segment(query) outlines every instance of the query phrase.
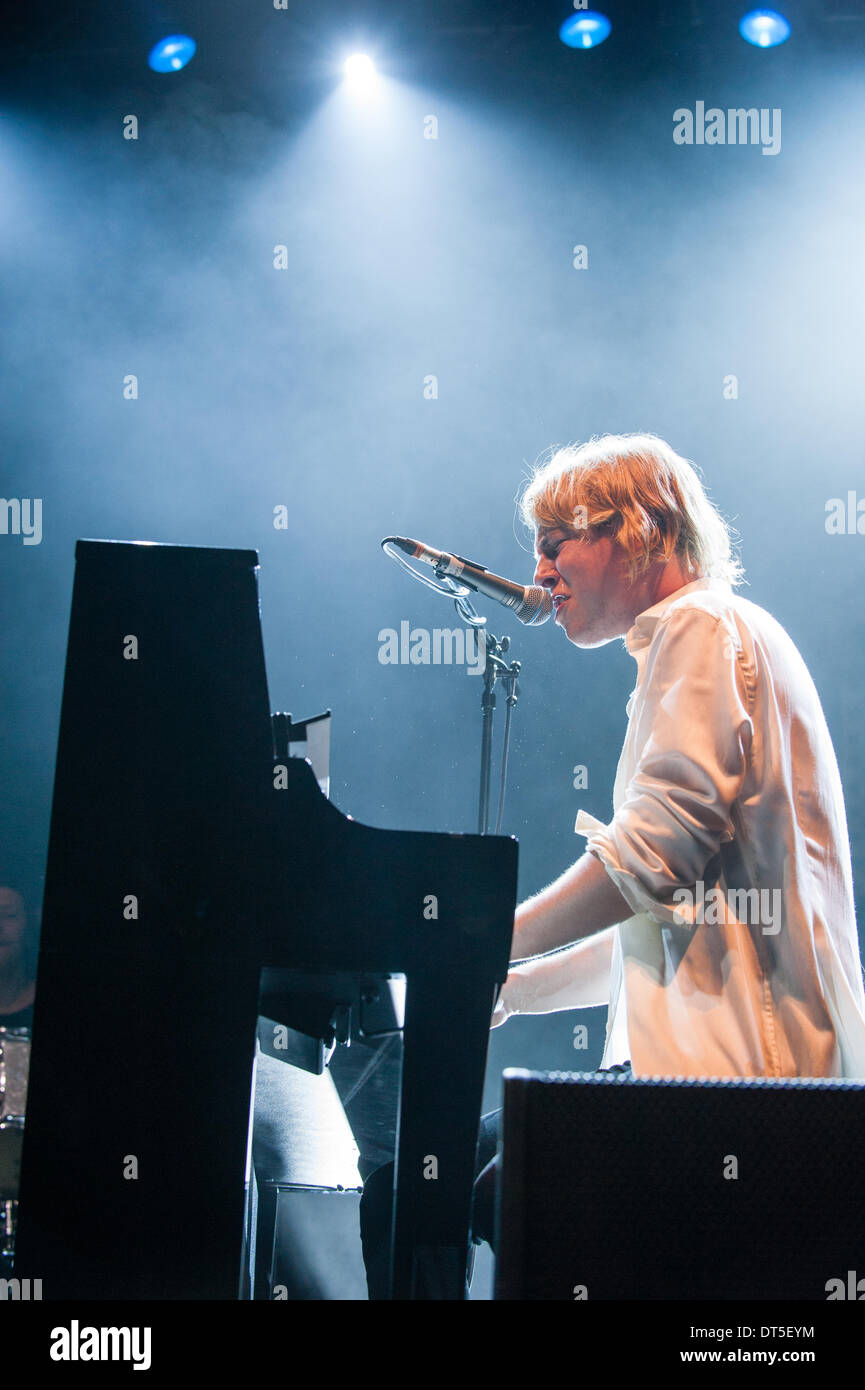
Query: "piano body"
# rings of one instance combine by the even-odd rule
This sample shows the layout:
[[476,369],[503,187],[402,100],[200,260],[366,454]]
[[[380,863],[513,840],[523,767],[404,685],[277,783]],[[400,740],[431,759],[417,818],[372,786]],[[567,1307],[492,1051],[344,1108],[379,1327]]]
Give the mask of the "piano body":
[[335,980],[336,1026],[349,1026],[359,999],[339,983],[363,977],[405,976],[405,1010],[396,1161],[392,1296],[401,1300],[463,1297],[475,1144],[495,987],[506,977],[516,895],[517,843],[505,837],[384,831],[354,822],[326,800],[308,762],[275,754],[260,626],[256,552],[82,540],[77,550],[49,847],[22,1168],[15,1273],[42,1280],[43,1299],[235,1299],[246,1296],[242,1256],[251,1083],[259,1015],[304,1032],[304,982]]

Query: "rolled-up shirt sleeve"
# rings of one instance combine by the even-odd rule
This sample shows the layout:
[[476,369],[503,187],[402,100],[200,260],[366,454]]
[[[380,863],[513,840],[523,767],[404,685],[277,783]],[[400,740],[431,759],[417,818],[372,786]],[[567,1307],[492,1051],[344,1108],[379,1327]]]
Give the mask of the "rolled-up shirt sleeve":
[[574,829],[587,836],[587,848],[598,856],[634,913],[647,912],[660,921],[687,926],[687,916],[673,895],[678,888],[693,888],[722,842],[733,838],[732,807],[744,784],[753,736],[753,686],[736,626],[696,606],[674,609],[660,621],[651,642],[628,733],[634,769],[612,821],[607,827],[580,812]]

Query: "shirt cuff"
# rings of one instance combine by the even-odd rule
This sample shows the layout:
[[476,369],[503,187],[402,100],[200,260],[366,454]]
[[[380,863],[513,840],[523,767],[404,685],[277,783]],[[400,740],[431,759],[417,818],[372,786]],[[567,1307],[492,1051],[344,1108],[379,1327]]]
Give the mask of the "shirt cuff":
[[677,904],[671,905],[661,901],[650,892],[636,875],[621,863],[611,831],[611,826],[607,826],[590,814],[580,810],[577,815],[574,828],[575,832],[587,838],[587,849],[600,859],[613,882],[635,914],[647,913],[658,922],[681,927],[695,925],[688,907]]

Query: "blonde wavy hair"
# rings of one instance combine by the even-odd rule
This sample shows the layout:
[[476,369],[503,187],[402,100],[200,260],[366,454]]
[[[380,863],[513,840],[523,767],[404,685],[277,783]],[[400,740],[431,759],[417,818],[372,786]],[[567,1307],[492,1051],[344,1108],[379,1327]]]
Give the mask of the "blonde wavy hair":
[[644,433],[594,436],[588,443],[557,448],[547,460],[538,463],[517,501],[522,519],[529,528],[561,528],[568,534],[608,535],[618,542],[627,554],[631,582],[658,559],[670,560],[675,554],[692,577],[716,578],[735,586],[742,582],[745,573],[734,548],[733,531],[709,499],[693,464],[679,455],[661,437]]

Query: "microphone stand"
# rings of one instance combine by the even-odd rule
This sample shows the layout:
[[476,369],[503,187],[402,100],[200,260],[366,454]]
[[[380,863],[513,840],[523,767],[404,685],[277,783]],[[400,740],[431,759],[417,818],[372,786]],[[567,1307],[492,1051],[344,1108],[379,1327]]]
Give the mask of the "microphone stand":
[[495,685],[500,679],[506,690],[506,718],[503,746],[498,810],[494,834],[500,834],[503,814],[511,717],[512,711],[518,700],[518,678],[522,663],[513,660],[509,665],[504,659],[510,645],[510,637],[497,638],[486,629],[486,618],[478,615],[468,597],[472,587],[456,581],[438,566],[434,567],[435,581],[416,570],[391,546],[395,538],[389,537],[381,542],[382,548],[389,557],[397,561],[415,579],[447,597],[453,598],[456,610],[467,625],[477,630],[483,629],[486,651],[484,671],[484,686],[481,702],[482,717],[480,779],[478,810],[478,833],[485,836],[488,832],[493,729],[496,704]]
[[496,705],[495,686],[497,680],[501,679],[506,689],[507,716],[502,761],[500,797],[495,833],[500,833],[503,809],[511,712],[517,701],[517,677],[522,666],[517,660],[508,665],[503,659],[510,646],[510,639],[506,636],[500,640],[485,629],[486,657],[484,672],[484,688],[481,701],[482,715],[481,757],[478,817],[478,834],[485,835],[488,830],[489,802],[493,723]]

